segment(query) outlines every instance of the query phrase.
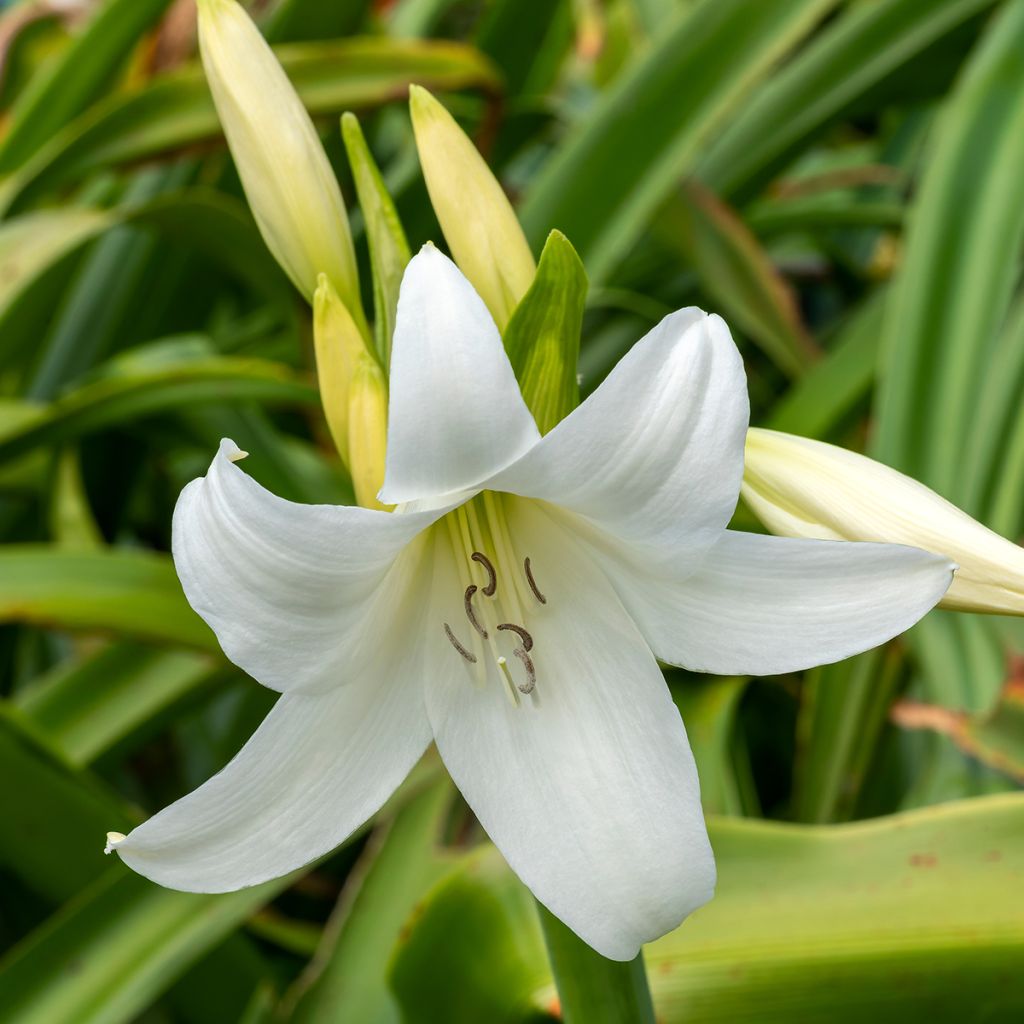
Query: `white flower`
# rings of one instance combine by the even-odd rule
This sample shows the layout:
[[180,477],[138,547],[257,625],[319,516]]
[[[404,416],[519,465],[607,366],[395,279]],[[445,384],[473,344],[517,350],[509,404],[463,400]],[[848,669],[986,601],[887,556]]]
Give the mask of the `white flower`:
[[172,548],[186,594],[236,664],[283,695],[249,743],[221,773],[110,846],[135,870],[166,886],[195,891],[231,891],[287,872],[331,850],[381,806],[433,739],[454,780],[507,861],[544,904],[604,956],[625,960],[712,897],[715,875],[692,754],[656,660],[721,673],[777,673],[847,657],[904,631],[941,598],[952,576],[948,560],[911,548],[764,537],[726,531],[740,488],[748,407],[742,362],[723,321],[693,308],[674,313],[639,342],[591,397],[542,439],[523,402],[493,320],[470,285],[449,260],[429,246],[411,262],[402,285],[393,352],[386,474],[380,501],[401,505],[395,514],[352,507],[296,505],[270,495],[234,464],[238,449],[225,440],[207,475],[186,487],[175,511]]
[[746,463],[742,494],[754,512],[771,531],[782,536],[908,544],[945,555],[957,564],[954,580],[940,605],[954,610],[1024,615],[1024,549],[986,527],[918,481],[865,456],[829,444],[775,431],[751,428],[746,445]]

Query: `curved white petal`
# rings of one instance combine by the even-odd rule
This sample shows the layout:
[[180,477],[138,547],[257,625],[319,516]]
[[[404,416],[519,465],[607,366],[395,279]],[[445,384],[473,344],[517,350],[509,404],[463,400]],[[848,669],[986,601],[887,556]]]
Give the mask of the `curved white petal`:
[[[537,702],[527,696],[517,708],[508,700],[492,661],[486,684],[476,684],[470,667],[438,637],[450,671],[428,675],[426,701],[438,748],[454,780],[509,864],[540,901],[601,954],[620,961],[634,957],[640,945],[676,927],[685,916],[711,898],[716,874],[701,809],[697,774],[681,720],[648,647],[582,546],[528,502],[518,502],[508,524],[517,545],[529,552],[548,603],[528,609],[525,625],[533,636]],[[434,604],[437,618],[465,624],[457,582],[439,577]],[[521,666],[510,657],[516,678],[525,679]]]
[[479,296],[452,262],[429,244],[411,260],[402,279],[392,351],[386,477],[379,498],[385,505],[417,501],[473,488],[532,447],[540,435],[524,403],[495,324]]
[[642,575],[668,569],[678,577],[692,571],[726,526],[737,502],[743,470],[743,448],[750,410],[742,361],[723,320],[691,307],[668,316],[632,348],[593,394],[521,459],[488,483],[488,487],[549,501],[580,516],[575,527],[606,557]]
[[123,839],[114,838],[110,845],[133,870],[162,885],[179,890],[202,892],[234,891],[287,873],[332,850],[377,811],[421,756],[431,738],[418,679],[413,671],[400,671],[388,677],[370,676],[324,695],[289,694],[282,696],[247,744],[224,769],[192,793],[159,812]]
[[390,630],[400,628],[403,612],[410,603],[409,576],[417,564],[418,548],[408,546],[440,513],[392,514],[355,507],[298,504],[278,498],[260,486],[234,463],[241,455],[233,442],[224,440],[206,476],[192,482],[182,492],[174,511],[172,545],[176,568],[189,603],[213,629],[228,658],[266,686],[281,691],[322,692],[361,674],[376,652],[391,643]]
[[954,566],[947,558],[906,546],[783,538],[728,531],[712,549],[703,567],[681,585],[654,580],[634,582],[621,575],[614,580],[623,602],[661,660],[695,670],[725,674],[768,675],[838,661],[883,643],[909,628],[938,602],[951,582]]

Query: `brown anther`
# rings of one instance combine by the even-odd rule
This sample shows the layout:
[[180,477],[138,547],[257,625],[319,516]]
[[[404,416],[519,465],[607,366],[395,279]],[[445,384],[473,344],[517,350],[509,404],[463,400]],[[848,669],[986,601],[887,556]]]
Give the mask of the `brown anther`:
[[496,591],[497,581],[496,572],[490,560],[482,552],[476,551],[471,554],[471,559],[482,565],[489,575],[489,581],[487,585],[482,588],[482,592],[485,596],[492,597]]
[[525,695],[532,693],[536,685],[536,673],[532,660],[526,650],[521,647],[514,648],[513,654],[522,662],[527,674],[527,683],[517,685],[518,690]]
[[532,573],[531,566],[531,561],[529,557],[525,557],[524,568],[528,583],[534,595],[541,604],[546,604],[548,599],[540,592]]
[[527,630],[518,624],[510,623],[502,623],[497,626],[498,631],[506,630],[515,632],[521,638],[523,647],[526,652],[532,650],[534,643],[532,636]]
[[475,585],[471,585],[465,590],[464,601],[465,613],[471,624],[484,640],[488,639],[489,635],[487,631],[478,621],[475,616],[472,606],[472,598],[479,588]]
[[455,636],[448,623],[444,623],[444,629],[448,639],[452,645],[463,658],[468,662],[474,665],[477,661],[476,656],[466,649]]

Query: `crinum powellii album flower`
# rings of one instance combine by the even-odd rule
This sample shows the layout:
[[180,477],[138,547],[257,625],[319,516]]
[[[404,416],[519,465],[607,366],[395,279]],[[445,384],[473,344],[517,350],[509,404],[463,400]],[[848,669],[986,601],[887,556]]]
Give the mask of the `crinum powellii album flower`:
[[175,510],[172,551],[185,592],[233,662],[282,696],[250,741],[223,771],[110,846],[136,871],[168,887],[209,892],[232,890],[283,874],[330,851],[364,822],[396,788],[433,740],[461,792],[509,863],[539,900],[603,955],[625,960],[712,897],[715,875],[693,757],[656,659],[704,672],[764,674],[786,672],[851,656],[908,628],[944,595],[953,574],[949,559],[910,547],[770,537],[727,531],[740,488],[749,409],[742,361],[723,320],[690,307],[670,315],[639,341],[591,396],[542,438],[523,401],[493,320],[469,283],[448,259],[429,245],[409,265],[402,286],[392,354],[386,472],[380,499],[396,511],[290,503],[271,495],[241,470],[237,446],[225,440],[207,475],[186,487]]

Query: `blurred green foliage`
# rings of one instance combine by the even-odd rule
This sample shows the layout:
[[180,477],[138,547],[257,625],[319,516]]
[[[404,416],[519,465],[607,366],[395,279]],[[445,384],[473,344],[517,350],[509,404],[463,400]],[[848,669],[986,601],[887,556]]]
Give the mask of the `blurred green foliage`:
[[[0,1020],[13,1024],[299,1022],[538,1021],[559,1012],[534,906],[480,834],[431,754],[365,833],[298,876],[227,896],[194,896],[162,890],[101,855],[105,831],[132,825],[210,776],[236,751],[274,699],[224,660],[208,630],[186,605],[167,554],[173,501],[228,434],[252,453],[245,469],[276,492],[299,501],[352,501],[351,485],[333,452],[317,405],[308,312],[265,250],[245,205],[195,56],[194,15],[187,0],[102,0],[61,5],[23,0],[0,13],[0,730]],[[271,0],[251,5],[323,134],[348,199],[392,195],[410,247],[441,238],[419,173],[404,96],[413,81],[441,94],[485,153],[519,209],[536,257],[551,229],[563,230],[589,274],[589,293],[572,249],[555,240],[540,287],[565,289],[564,317],[548,323],[543,302],[518,313],[521,329],[573,336],[582,315],[581,391],[586,396],[635,340],[669,310],[694,303],[724,314],[746,357],[754,421],[867,451],[915,475],[1008,537],[1024,533],[1024,308],[1020,288],[1024,199],[1024,0]],[[697,753],[721,876],[717,900],[646,953],[659,1021],[1012,1021],[1024,1017],[1024,810],[1019,672],[1024,636],[1016,623],[934,612],[906,638],[848,662],[788,678],[718,680],[668,674]],[[368,306],[392,316],[403,232],[368,240],[353,211]],[[371,295],[370,241],[388,288]],[[563,366],[564,406],[576,401],[575,380]],[[337,119],[351,109],[346,135],[353,179]],[[742,507],[736,525],[758,528]]]

